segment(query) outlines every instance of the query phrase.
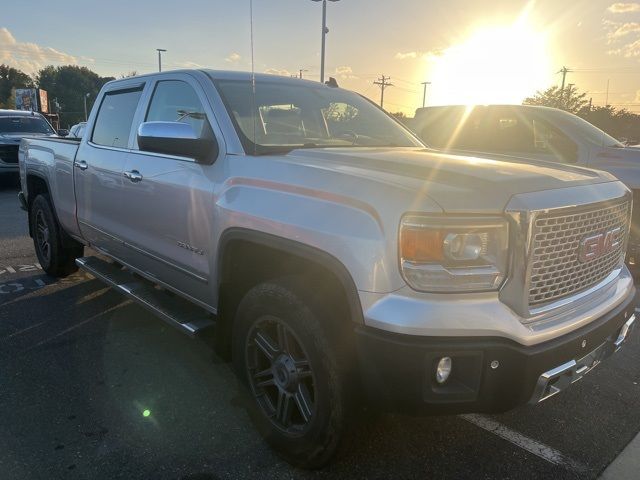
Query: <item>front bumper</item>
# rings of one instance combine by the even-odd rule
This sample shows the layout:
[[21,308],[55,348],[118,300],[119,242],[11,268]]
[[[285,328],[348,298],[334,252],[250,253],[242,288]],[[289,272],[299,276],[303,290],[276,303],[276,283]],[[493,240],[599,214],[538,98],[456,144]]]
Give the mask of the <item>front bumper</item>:
[[[577,380],[596,364],[619,349],[620,345],[628,336],[628,327],[621,341],[621,333],[634,314],[635,304],[635,289],[631,289],[626,298],[613,309],[588,324],[559,337],[536,345],[526,346],[509,339],[496,337],[428,337],[385,332],[365,325],[356,330],[357,347],[364,388],[370,403],[385,410],[414,414],[438,414],[480,412],[502,412],[528,402],[542,400],[556,393],[552,387],[559,390]],[[435,381],[435,369],[439,359],[445,356],[453,358],[453,368],[450,378],[442,386]]]

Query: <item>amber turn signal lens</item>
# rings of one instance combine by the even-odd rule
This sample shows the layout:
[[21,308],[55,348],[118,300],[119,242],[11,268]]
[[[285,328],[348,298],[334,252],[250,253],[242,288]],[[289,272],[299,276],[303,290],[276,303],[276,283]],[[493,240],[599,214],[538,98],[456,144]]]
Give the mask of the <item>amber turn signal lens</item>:
[[443,233],[438,230],[405,228],[401,230],[400,241],[400,250],[402,259],[411,262],[433,262],[444,260],[443,249]]

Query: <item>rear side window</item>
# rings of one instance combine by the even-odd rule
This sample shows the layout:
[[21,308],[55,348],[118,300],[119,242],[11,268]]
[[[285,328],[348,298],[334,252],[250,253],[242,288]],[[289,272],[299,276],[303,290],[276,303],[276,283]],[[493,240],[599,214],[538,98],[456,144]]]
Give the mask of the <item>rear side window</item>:
[[534,148],[534,137],[531,125],[523,116],[513,112],[502,112],[498,111],[489,116],[486,126],[484,141],[485,141],[484,149],[491,152],[507,153],[532,152]]
[[142,87],[139,88],[115,91],[107,93],[103,99],[97,117],[93,132],[92,139],[93,143],[111,147],[127,148],[130,133],[134,117],[142,91]]
[[147,114],[145,121],[157,121],[180,122],[187,123],[191,125],[196,135],[200,136],[204,135],[203,129],[208,126],[204,109],[194,89],[187,82],[176,80],[159,81],[153,95]]

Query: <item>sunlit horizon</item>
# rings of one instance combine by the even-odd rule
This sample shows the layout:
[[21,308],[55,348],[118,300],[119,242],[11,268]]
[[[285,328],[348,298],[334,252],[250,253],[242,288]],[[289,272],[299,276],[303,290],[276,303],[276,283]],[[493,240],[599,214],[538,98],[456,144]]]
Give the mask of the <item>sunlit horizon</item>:
[[429,105],[446,105],[519,104],[527,97],[550,86],[554,82],[552,56],[545,31],[537,30],[530,20],[528,6],[513,23],[478,26],[463,40],[448,47],[439,54],[426,56],[425,76],[431,80],[429,92]]

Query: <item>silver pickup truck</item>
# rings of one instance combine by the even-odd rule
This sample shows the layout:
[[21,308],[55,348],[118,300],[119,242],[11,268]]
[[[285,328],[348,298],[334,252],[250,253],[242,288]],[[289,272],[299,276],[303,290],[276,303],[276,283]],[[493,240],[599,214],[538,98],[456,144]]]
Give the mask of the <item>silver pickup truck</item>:
[[[21,198],[40,263],[49,275],[67,275],[79,266],[191,336],[210,331],[219,354],[231,360],[251,399],[250,415],[271,446],[290,463],[310,468],[322,466],[332,457],[353,409],[364,403],[392,411],[415,414],[498,412],[549,398],[576,381],[621,347],[635,322],[634,284],[624,262],[632,205],[631,191],[610,174],[582,168],[450,155],[428,149],[406,129],[364,97],[332,85],[265,75],[202,70],[167,72],[112,81],[102,88],[81,141],[25,138],[20,147]],[[83,257],[86,246],[100,254]]]

